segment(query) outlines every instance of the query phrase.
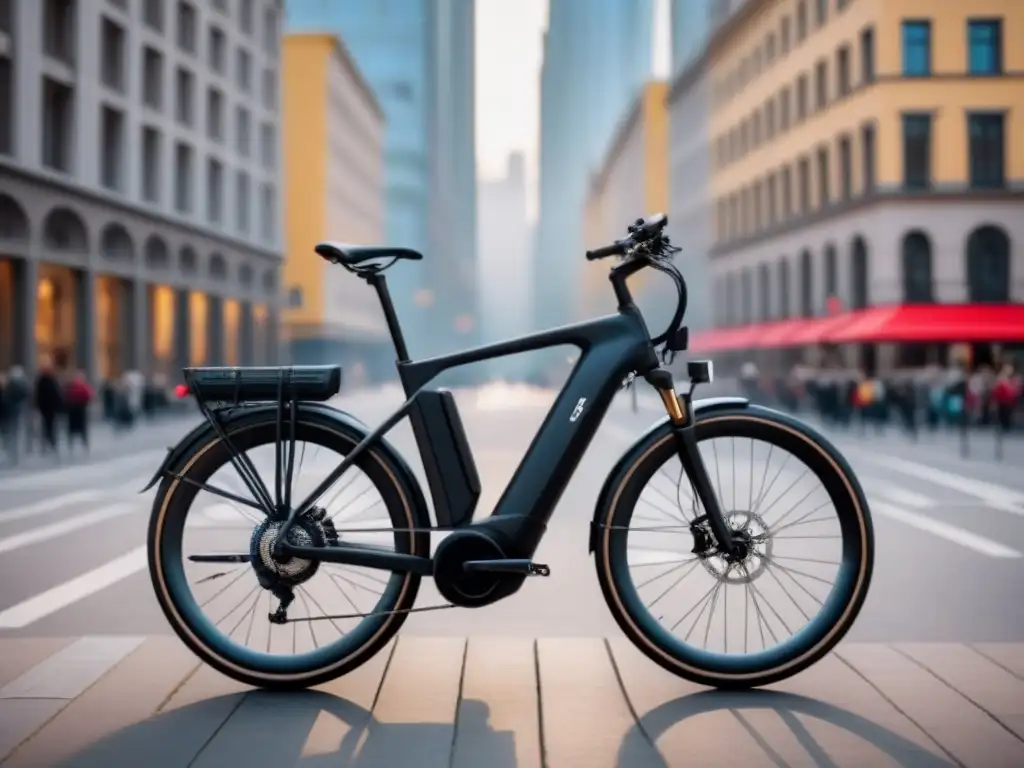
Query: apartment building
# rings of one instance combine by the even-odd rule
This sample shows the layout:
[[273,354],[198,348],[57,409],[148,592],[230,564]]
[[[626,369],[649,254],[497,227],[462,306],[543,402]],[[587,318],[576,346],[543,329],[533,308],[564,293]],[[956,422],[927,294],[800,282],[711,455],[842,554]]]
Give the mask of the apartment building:
[[33,369],[41,356],[63,355],[95,379],[109,379],[128,369],[177,376],[184,365],[276,361],[282,231],[281,218],[279,43],[281,0],[5,0],[0,3],[0,286],[0,368],[16,363]]
[[[607,245],[625,236],[626,227],[638,218],[657,212],[665,212],[668,207],[668,171],[665,161],[668,150],[668,116],[666,102],[667,84],[656,79],[645,84],[624,116],[600,165],[590,180],[581,223],[585,250]],[[577,294],[576,319],[584,319],[615,311],[616,301],[608,281],[609,261],[584,262],[582,269],[582,285]],[[655,310],[650,319],[652,330],[661,323],[663,313],[667,322],[675,305],[656,311],[665,295],[675,299],[675,287],[665,278],[648,269],[631,279],[629,286],[645,311]]]
[[331,34],[286,34],[283,47],[285,167],[289,188],[285,204],[287,228],[284,271],[286,339],[292,361],[305,364],[345,363],[351,375],[368,374],[393,361],[394,355],[375,291],[339,266],[326,263],[312,252],[315,244],[326,239],[359,244],[379,244],[385,241],[384,115],[377,100],[342,40]]
[[969,3],[885,0],[750,0],[725,21],[710,41],[705,63],[712,91],[710,113],[711,193],[715,207],[712,258],[717,326],[738,326],[902,303],[1004,303],[1024,301],[1024,80],[1024,50],[1010,44],[1024,35],[1024,5],[1013,0],[973,0]]

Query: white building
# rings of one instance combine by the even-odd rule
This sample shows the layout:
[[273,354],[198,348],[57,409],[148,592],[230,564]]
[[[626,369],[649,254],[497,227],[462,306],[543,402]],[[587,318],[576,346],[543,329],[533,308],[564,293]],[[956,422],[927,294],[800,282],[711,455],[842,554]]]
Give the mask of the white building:
[[[532,232],[527,220],[524,158],[519,152],[509,156],[507,175],[502,179],[479,182],[478,222],[479,292],[482,343],[489,343],[523,335],[531,330],[532,320],[531,297],[532,275],[531,262]],[[523,356],[490,361],[488,369],[492,376],[512,379],[524,375],[527,369]]]
[[38,355],[62,352],[96,378],[106,378],[129,368],[174,374],[184,365],[269,361],[277,357],[279,274],[282,247],[279,100],[280,0],[7,0],[0,9],[0,113],[0,366],[16,362],[34,368]]

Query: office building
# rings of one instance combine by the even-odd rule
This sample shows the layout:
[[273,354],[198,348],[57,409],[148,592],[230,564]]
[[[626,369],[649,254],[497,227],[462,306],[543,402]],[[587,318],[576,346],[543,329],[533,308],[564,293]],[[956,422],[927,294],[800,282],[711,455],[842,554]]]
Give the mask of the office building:
[[[651,81],[640,90],[631,107],[624,115],[606,155],[591,177],[583,211],[584,250],[601,247],[624,237],[626,226],[645,213],[668,210],[668,168],[665,161],[668,150],[668,115],[666,105],[667,88],[663,81]],[[584,262],[581,270],[582,288],[576,297],[575,318],[580,320],[616,311],[616,300],[608,281],[609,260]],[[645,302],[643,298],[663,297],[665,287],[674,298],[676,291],[668,279],[648,269],[630,280],[630,289],[644,310],[657,309],[660,303],[671,313],[665,302],[653,301]],[[650,319],[653,329],[662,319],[657,311]]]
[[[568,322],[574,313],[583,267],[582,212],[587,195],[588,179],[607,153],[617,126],[651,73],[653,1],[647,0],[550,0],[541,76],[539,215],[534,274],[534,324],[541,329]],[[632,219],[641,214],[642,201],[637,201]]]
[[284,89],[284,161],[289,187],[285,203],[287,229],[283,287],[286,299],[284,312],[285,336],[292,361],[303,364],[344,363],[348,380],[380,376],[394,357],[382,311],[375,290],[340,266],[327,263],[313,252],[315,242],[330,240],[356,244],[378,244],[384,240],[384,117],[381,108],[343,42],[332,34],[286,34],[283,44],[282,78]]
[[279,161],[279,3],[273,0],[94,2],[79,0],[17,0],[4,3],[0,24],[0,118],[0,368],[15,362],[33,370],[40,355],[64,357],[96,379],[109,379],[128,369],[176,377],[185,365],[276,361],[281,253],[281,179]]
[[713,35],[707,61],[712,93],[710,126],[711,185],[715,208],[712,268],[718,325],[737,326],[901,303],[936,304],[1021,302],[1024,298],[1024,207],[1018,191],[1024,172],[1024,83],[1012,75],[1024,69],[1024,51],[1010,44],[1024,35],[1024,5],[1008,0],[975,0],[970,3],[926,3],[919,0],[763,0],[747,3]]
[[327,32],[341,37],[376,95],[385,116],[386,242],[423,251],[423,262],[404,262],[388,272],[388,280],[414,356],[425,354],[468,340],[475,325],[475,279],[476,213],[474,107],[474,10],[472,0],[287,0],[287,27],[290,32]]
[[[490,343],[528,334],[531,329],[530,306],[531,269],[530,260],[532,231],[527,221],[525,163],[522,153],[514,153],[509,158],[505,178],[479,182],[479,269],[480,337],[482,342]],[[490,361],[486,365],[490,376],[512,379],[521,378],[527,371],[522,355]]]

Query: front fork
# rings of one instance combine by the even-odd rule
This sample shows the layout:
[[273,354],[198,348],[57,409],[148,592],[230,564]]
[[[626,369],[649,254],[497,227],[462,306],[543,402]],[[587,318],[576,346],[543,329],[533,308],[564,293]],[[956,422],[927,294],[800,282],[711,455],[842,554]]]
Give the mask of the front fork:
[[644,379],[658,391],[670,420],[676,440],[678,456],[704,510],[710,528],[721,551],[730,554],[736,551],[731,530],[727,522],[697,444],[692,403],[692,393],[695,386],[710,380],[710,372],[701,378],[693,377],[689,392],[676,393],[672,373],[661,367],[646,374]]

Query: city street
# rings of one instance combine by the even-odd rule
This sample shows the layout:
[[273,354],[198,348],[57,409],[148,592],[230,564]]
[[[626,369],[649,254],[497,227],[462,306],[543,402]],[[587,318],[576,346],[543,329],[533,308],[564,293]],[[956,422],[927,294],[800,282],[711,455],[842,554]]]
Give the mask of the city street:
[[[356,749],[345,733],[385,731],[402,723],[435,723],[433,712],[461,700],[458,728],[469,745],[459,764],[474,765],[468,754],[488,754],[488,765],[539,765],[529,746],[543,737],[548,766],[677,765],[688,755],[696,765],[863,765],[859,755],[874,755],[869,764],[908,765],[1011,765],[1024,759],[1024,726],[1024,613],[1017,609],[1024,572],[1024,479],[1009,460],[995,466],[979,448],[971,461],[959,461],[954,444],[913,445],[897,434],[835,437],[858,473],[871,502],[877,541],[875,576],[866,606],[838,656],[778,688],[794,695],[751,705],[750,716],[727,717],[729,703],[697,696],[688,706],[694,722],[727,722],[729,755],[718,753],[708,731],[669,726],[688,716],[680,706],[657,707],[697,688],[675,681],[629,649],[604,604],[586,548],[596,492],[615,460],[644,428],[662,415],[652,393],[640,392],[638,414],[622,393],[563,498],[536,559],[551,566],[551,578],[531,580],[512,598],[487,608],[412,614],[396,647],[327,691],[346,698],[338,712],[310,696],[291,707],[282,731],[319,734],[320,758],[304,737],[258,765],[351,765],[323,753]],[[129,454],[0,479],[0,755],[8,753],[57,714],[79,725],[60,729],[63,758],[159,709],[164,714],[109,740],[73,764],[110,765],[115,754],[124,763],[178,765],[223,765],[235,741],[253,739],[255,755],[272,748],[255,736],[275,705],[259,694],[238,699],[240,689],[206,669],[195,673],[195,661],[174,638],[153,596],[145,564],[145,534],[153,493],[139,495],[168,445],[195,422],[191,415],[136,439]],[[487,515],[540,423],[554,393],[492,387],[456,393],[485,487],[476,518]],[[515,737],[517,760],[500,756],[501,734],[473,734],[461,721],[488,714],[463,710],[473,700],[486,700],[487,674],[507,677],[490,711],[493,729],[527,729]],[[419,765],[447,765],[455,725],[406,726]],[[342,397],[338,404],[373,425],[401,401],[396,388]],[[114,679],[132,688],[138,704],[122,700],[114,714],[87,724],[68,701],[98,697],[89,708],[114,706]],[[536,695],[537,676],[560,682],[542,690],[542,737],[516,703],[516,696]],[[54,740],[37,736],[12,755],[12,765],[44,765]],[[172,733],[190,757],[157,759],[149,738]],[[379,755],[363,745],[359,765],[404,766],[396,745]],[[833,740],[805,742],[792,713],[815,720]],[[402,424],[391,438],[423,478],[408,426]],[[411,705],[388,687],[403,674],[406,685],[434,691]],[[621,683],[629,700],[595,716],[597,702]],[[600,742],[559,734],[609,720]],[[963,693],[946,709],[911,695],[912,690],[938,702],[956,689]],[[443,603],[433,587],[423,585],[418,606]],[[237,708],[248,724],[214,732]],[[844,747],[837,729],[852,732],[862,747]],[[766,725],[759,709],[791,709]],[[330,727],[314,715],[322,710],[334,713]],[[416,665],[420,652],[430,654],[428,669]],[[650,722],[635,725],[633,718],[652,711]],[[648,739],[656,741],[662,758],[654,758]],[[877,752],[857,752],[869,741]],[[975,723],[970,735],[957,729]]]

